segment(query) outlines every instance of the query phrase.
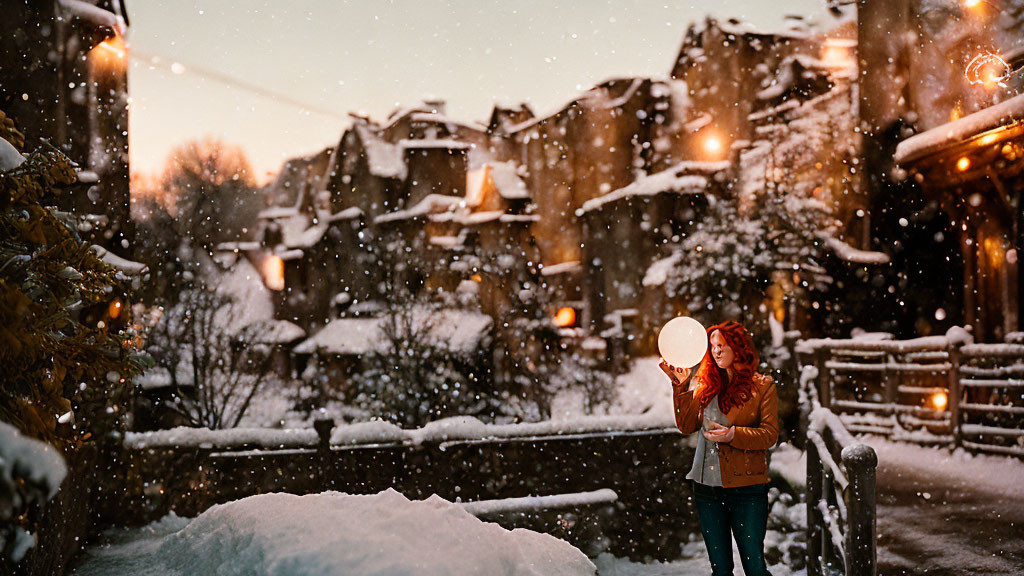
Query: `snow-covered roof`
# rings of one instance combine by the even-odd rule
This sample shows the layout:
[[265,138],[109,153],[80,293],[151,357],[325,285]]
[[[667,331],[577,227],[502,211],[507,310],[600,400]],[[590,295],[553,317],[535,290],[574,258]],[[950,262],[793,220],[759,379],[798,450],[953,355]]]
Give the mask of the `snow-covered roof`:
[[506,199],[526,199],[530,197],[528,189],[518,173],[516,165],[510,161],[505,162],[495,162],[489,163],[491,170],[491,176],[500,195]]
[[[599,209],[606,204],[626,198],[638,196],[652,196],[669,192],[681,194],[696,194],[704,191],[708,185],[708,179],[705,175],[695,174],[696,163],[690,162],[682,162],[668,169],[639,178],[631,184],[597,198],[585,202],[581,208],[576,211],[576,216],[582,216],[589,212]],[[708,170],[717,171],[718,163],[701,163],[705,174]],[[721,170],[729,167],[727,163],[721,165]]]
[[365,151],[367,163],[371,174],[380,177],[404,180],[407,174],[407,170],[402,149],[386,141],[369,126],[366,122],[357,120],[353,125],[362,143]]
[[[383,318],[335,318],[316,334],[298,345],[293,351],[300,354],[320,353],[357,356],[379,351],[384,343]],[[478,349],[492,323],[491,317],[480,313],[450,308],[432,312],[418,307],[413,313],[418,322],[429,327],[429,332],[439,345],[454,352],[468,353]]]
[[908,164],[939,151],[952,144],[974,137],[991,130],[1007,127],[1024,122],[1024,94],[1023,94],[909,138],[899,143],[895,155],[895,161],[899,164]]
[[411,219],[415,217],[438,213],[452,210],[456,207],[465,202],[465,198],[456,196],[452,196],[437,194],[430,194],[414,206],[404,210],[400,210],[381,215],[375,218],[374,222],[379,224],[388,222]]
[[306,336],[306,331],[297,325],[289,321],[277,319],[273,319],[257,322],[253,327],[254,334],[253,341],[265,344],[288,344]]
[[770,85],[756,93],[756,97],[761,100],[773,100],[783,95],[788,91],[794,88],[801,76],[813,75],[815,70],[826,71],[830,66],[822,61],[807,55],[799,54],[793,54],[785,58],[780,64],[777,72]]

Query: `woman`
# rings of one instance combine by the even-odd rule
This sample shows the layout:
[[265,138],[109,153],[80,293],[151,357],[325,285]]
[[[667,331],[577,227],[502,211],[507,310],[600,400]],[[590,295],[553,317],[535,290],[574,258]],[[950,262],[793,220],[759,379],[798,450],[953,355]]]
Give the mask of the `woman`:
[[737,322],[729,321],[708,328],[709,351],[694,371],[669,365],[663,360],[660,367],[671,378],[677,427],[686,435],[701,429],[693,465],[687,477],[691,482],[700,525],[714,576],[732,575],[734,567],[731,534],[735,536],[746,576],[768,576],[763,551],[768,513],[767,451],[776,443],[778,435],[777,396],[773,379],[755,372],[760,361],[749,332]]

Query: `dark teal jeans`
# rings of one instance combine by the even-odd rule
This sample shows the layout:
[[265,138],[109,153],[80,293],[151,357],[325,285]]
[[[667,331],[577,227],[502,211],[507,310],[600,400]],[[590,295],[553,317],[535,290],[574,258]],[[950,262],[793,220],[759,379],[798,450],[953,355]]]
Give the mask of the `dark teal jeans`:
[[691,481],[692,489],[701,529],[712,567],[712,576],[731,576],[734,568],[732,546],[732,536],[734,535],[740,554],[743,569],[746,576],[770,576],[764,558],[764,544],[769,510],[768,503],[768,484],[763,484],[736,488],[712,487]]

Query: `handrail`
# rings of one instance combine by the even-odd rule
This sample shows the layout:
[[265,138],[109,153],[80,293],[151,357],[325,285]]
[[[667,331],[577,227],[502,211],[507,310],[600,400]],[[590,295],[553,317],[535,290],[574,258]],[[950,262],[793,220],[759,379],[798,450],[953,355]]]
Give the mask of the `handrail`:
[[807,534],[808,576],[820,576],[837,572],[850,576],[875,576],[877,568],[875,482],[877,456],[871,447],[857,442],[834,413],[811,400],[815,406],[809,417],[807,428]]

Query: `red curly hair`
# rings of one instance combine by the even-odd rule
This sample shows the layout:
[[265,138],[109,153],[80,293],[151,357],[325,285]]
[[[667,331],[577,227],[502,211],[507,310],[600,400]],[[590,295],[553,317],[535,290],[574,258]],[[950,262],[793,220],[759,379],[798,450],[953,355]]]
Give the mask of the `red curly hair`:
[[[755,373],[759,363],[759,357],[749,331],[737,322],[731,320],[706,328],[709,340],[708,351],[697,368],[695,376],[702,385],[694,395],[702,411],[717,394],[721,411],[725,412],[748,401],[753,395]],[[710,337],[716,330],[720,333],[734,353],[733,370],[733,378],[723,385],[723,373],[717,365],[710,351]]]

